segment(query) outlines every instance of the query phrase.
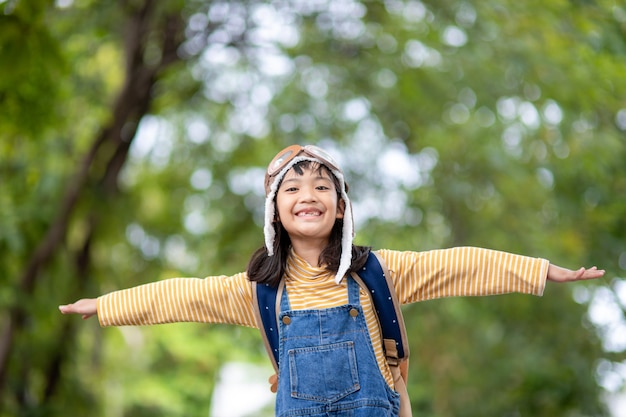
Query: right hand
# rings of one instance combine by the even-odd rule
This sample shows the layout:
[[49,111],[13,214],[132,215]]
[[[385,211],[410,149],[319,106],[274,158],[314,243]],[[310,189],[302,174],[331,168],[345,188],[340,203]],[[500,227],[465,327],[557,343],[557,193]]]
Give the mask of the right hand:
[[83,319],[87,319],[97,314],[97,299],[81,299],[72,304],[60,305],[59,308],[62,314],[81,314]]

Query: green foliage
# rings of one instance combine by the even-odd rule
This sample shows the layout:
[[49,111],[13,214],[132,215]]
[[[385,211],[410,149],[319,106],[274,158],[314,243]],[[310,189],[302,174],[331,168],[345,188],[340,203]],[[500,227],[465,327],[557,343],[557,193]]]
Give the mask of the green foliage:
[[[56,314],[56,305],[168,277],[231,274],[243,270],[251,253],[262,244],[262,170],[277,150],[292,143],[318,143],[336,153],[345,168],[357,217],[357,243],[381,248],[421,250],[458,245],[476,245],[547,258],[566,267],[596,264],[609,270],[601,285],[622,280],[626,256],[626,140],[626,74],[626,9],[612,2],[532,1],[522,2],[390,1],[280,2],[235,1],[75,2],[0,1],[0,235],[0,332],[10,340],[8,361],[0,379],[0,416],[95,415],[207,415],[219,366],[233,359],[267,363],[257,331],[216,325],[182,324],[142,328],[100,329],[94,319],[85,323]],[[544,299],[518,296],[430,301],[405,308],[413,352],[409,388],[416,416],[525,415],[606,415],[599,360],[624,361],[624,351],[604,352],[596,327],[590,326],[585,303],[574,302],[571,287],[548,285]],[[68,220],[50,257],[43,261],[41,246],[66,214]],[[132,143],[118,174],[111,168],[124,143]],[[74,184],[81,184],[75,206],[65,205]],[[147,103],[121,93],[149,91]],[[30,266],[37,265],[34,281],[25,280]],[[180,42],[173,57],[165,40]],[[580,285],[592,294],[594,283]]]
[[[49,111],[60,97],[57,81],[67,70],[59,46],[46,26],[44,15],[47,2],[41,1],[19,2],[11,14],[0,14],[0,23],[2,30],[0,36],[0,61],[5,63],[0,88],[0,104],[4,110],[0,125],[2,131],[11,137],[21,132],[33,133],[52,122],[54,115]],[[29,116],[26,115],[23,109],[29,109]],[[4,118],[12,123],[1,123]],[[10,7],[6,4],[5,9]]]

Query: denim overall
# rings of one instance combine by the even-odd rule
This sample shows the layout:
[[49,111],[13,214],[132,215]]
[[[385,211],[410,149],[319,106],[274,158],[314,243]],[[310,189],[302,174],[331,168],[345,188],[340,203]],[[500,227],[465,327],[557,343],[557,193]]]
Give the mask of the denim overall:
[[399,414],[399,395],[390,388],[383,377],[377,363],[359,298],[359,286],[351,277],[346,277],[348,284],[348,305],[318,310],[291,310],[286,291],[281,294],[279,319],[280,349],[279,383],[276,402],[276,415],[280,417],[297,416],[324,417],[393,417]]

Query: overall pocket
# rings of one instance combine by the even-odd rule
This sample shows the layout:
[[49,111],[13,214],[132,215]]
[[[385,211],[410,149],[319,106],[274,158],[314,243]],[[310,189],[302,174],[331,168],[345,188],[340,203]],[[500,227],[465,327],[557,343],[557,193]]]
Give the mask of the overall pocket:
[[295,398],[327,403],[336,401],[360,389],[354,345],[352,341],[320,346],[297,348],[288,350],[291,396]]

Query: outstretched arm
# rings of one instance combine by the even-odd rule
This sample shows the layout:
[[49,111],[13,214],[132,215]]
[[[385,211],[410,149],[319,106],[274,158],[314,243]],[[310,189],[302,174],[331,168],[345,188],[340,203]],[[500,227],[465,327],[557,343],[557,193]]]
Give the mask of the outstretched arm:
[[94,299],[82,299],[70,304],[58,306],[62,314],[80,314],[85,319],[97,314],[101,327],[133,325],[143,325],[184,322],[224,323],[255,327],[256,321],[253,306],[252,286],[245,272],[230,276],[211,276],[203,279],[195,278],[172,278],[109,293]]
[[605,272],[606,271],[597,269],[595,266],[589,269],[582,267],[576,271],[550,264],[547,275],[547,280],[560,283],[594,279],[604,276]]
[[81,314],[83,319],[87,319],[97,314],[97,299],[81,299],[72,304],[63,305],[59,306],[59,310],[64,314]]

